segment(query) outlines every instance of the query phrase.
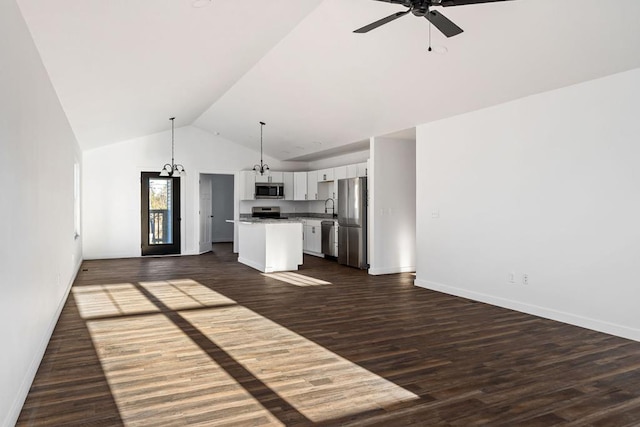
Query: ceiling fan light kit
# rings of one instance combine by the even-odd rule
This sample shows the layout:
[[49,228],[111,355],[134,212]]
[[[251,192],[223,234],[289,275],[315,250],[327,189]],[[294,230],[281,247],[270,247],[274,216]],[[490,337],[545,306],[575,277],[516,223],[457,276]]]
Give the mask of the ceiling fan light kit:
[[402,5],[409,8],[408,10],[395,13],[391,15],[357,29],[353,33],[366,33],[372,30],[410,13],[418,17],[423,17],[428,21],[447,37],[452,37],[462,33],[462,29],[446,17],[437,11],[431,10],[432,7],[437,6],[447,7],[504,1],[512,1],[510,0],[375,0]]

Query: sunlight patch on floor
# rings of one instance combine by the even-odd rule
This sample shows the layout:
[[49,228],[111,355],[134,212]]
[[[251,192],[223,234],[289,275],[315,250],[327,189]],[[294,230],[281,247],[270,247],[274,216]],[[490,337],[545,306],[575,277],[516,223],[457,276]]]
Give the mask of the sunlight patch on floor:
[[297,273],[287,272],[278,272],[276,273],[261,273],[263,276],[271,278],[291,284],[298,286],[309,286],[328,285],[332,282],[325,281],[311,277],[302,275]]
[[328,421],[367,411],[392,407],[399,403],[419,399],[416,395],[249,309],[193,280],[186,279],[140,283],[74,287],[77,306],[84,317],[113,396],[125,425],[191,424],[218,422],[233,425],[284,425],[277,412],[271,413],[268,408],[290,406],[310,422]]
[[140,290],[130,283],[123,283],[121,284],[97,285],[72,287],[72,292],[81,316],[84,319],[88,319],[126,315],[157,312],[160,310],[142,294]]
[[231,376],[213,360],[163,313],[126,318],[91,320],[87,324],[113,396],[125,425],[147,426],[168,425],[210,425],[214,422],[223,422],[240,425],[283,425]]
[[168,307],[173,310],[207,307],[213,307],[223,305],[235,304],[235,301],[191,279],[148,282],[140,282],[141,286]]
[[314,422],[325,421],[379,408],[383,409],[401,402],[418,399],[418,396],[278,324],[242,306],[235,306],[211,310],[207,309],[179,313],[188,321],[302,414]]

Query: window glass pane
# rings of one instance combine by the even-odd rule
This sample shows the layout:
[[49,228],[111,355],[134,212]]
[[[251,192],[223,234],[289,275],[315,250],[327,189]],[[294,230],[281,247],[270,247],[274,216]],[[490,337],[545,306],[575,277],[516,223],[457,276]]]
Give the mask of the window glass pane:
[[149,180],[149,245],[160,244],[173,244],[172,215],[172,179],[165,179],[158,178]]

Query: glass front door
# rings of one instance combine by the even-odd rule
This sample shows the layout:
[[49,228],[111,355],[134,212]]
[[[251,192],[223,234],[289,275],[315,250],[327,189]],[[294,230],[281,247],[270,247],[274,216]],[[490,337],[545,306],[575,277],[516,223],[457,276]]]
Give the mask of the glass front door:
[[160,177],[158,172],[142,172],[141,204],[142,208],[141,225],[142,255],[180,254],[180,178]]

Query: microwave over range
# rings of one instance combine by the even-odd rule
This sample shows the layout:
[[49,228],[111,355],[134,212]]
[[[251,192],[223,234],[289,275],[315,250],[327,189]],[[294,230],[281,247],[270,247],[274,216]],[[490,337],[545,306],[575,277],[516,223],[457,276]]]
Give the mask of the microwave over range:
[[255,199],[284,199],[284,183],[255,183]]

